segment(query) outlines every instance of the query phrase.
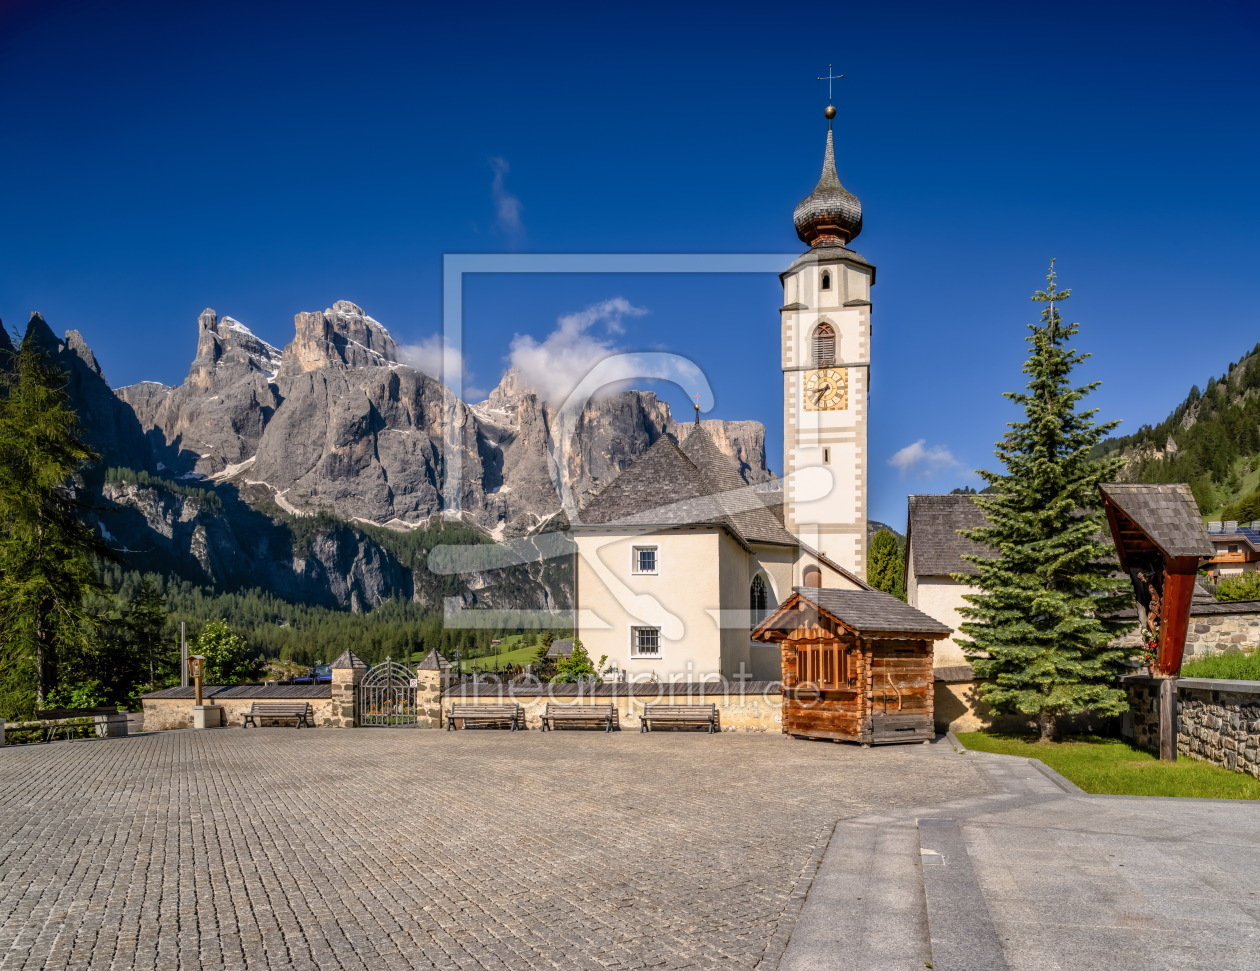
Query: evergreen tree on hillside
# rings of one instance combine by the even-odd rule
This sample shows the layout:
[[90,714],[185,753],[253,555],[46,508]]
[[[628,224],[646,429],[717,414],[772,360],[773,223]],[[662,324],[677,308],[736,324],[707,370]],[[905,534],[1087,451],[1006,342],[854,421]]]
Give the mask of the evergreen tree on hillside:
[[1039,324],[1029,325],[1032,351],[1022,371],[1029,376],[1026,392],[1005,394],[1025,411],[1022,421],[1013,422],[995,451],[1006,472],[979,472],[996,491],[975,499],[989,521],[985,527],[964,531],[966,537],[999,553],[996,558],[976,554],[963,557],[978,568],[979,576],[956,575],[955,579],[979,589],[966,598],[961,632],[971,640],[963,646],[982,682],[979,695],[998,712],[1037,716],[1042,740],[1055,738],[1059,716],[1088,711],[1111,715],[1126,709],[1125,695],[1115,686],[1127,653],[1110,645],[1121,627],[1103,618],[1127,604],[1126,582],[1116,578],[1113,549],[1099,538],[1108,531],[1101,517],[1098,485],[1115,477],[1120,462],[1091,460],[1091,452],[1117,422],[1094,423],[1095,408],[1077,412],[1077,405],[1097,384],[1072,387],[1071,370],[1088,356],[1069,347],[1079,325],[1062,323],[1057,307],[1071,292],[1058,289],[1052,261],[1047,288],[1032,297],[1045,305]]
[[891,594],[905,600],[904,565],[901,547],[894,532],[887,529],[880,529],[872,538],[868,559],[868,581],[874,588]]
[[76,472],[97,457],[79,438],[78,420],[66,393],[66,377],[29,334],[13,351],[9,368],[0,368],[0,716],[23,715],[42,705],[59,680],[61,666],[89,646],[95,619],[88,598],[102,591],[96,557],[110,554],[85,520],[71,480]]

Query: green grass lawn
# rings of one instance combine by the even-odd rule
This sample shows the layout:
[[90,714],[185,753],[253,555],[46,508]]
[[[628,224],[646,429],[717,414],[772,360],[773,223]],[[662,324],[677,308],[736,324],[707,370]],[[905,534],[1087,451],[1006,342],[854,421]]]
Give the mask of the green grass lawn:
[[1072,737],[1060,743],[1040,743],[1031,737],[1005,733],[971,732],[956,734],[959,740],[967,749],[1039,759],[1089,793],[1103,794],[1243,799],[1260,799],[1260,779],[1183,756],[1174,763],[1162,763],[1152,755],[1134,748],[1121,740],[1089,736]]
[[500,649],[511,648],[498,654],[462,660],[460,666],[463,671],[470,671],[474,666],[480,671],[495,671],[511,665],[524,665],[532,662],[539,651],[539,645],[533,645],[526,647],[513,647],[520,639],[520,635],[510,635],[499,645]]
[[1181,676],[1191,678],[1211,678],[1233,680],[1245,680],[1260,681],[1260,651],[1247,655],[1243,654],[1223,655],[1198,659],[1183,663]]

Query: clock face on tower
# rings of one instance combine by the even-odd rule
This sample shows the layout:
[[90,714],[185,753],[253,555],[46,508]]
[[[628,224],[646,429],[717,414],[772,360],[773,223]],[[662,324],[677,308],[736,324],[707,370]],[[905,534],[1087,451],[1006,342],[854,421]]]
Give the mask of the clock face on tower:
[[809,411],[823,411],[842,410],[847,407],[847,370],[839,368],[821,368],[806,372],[804,387],[804,410]]

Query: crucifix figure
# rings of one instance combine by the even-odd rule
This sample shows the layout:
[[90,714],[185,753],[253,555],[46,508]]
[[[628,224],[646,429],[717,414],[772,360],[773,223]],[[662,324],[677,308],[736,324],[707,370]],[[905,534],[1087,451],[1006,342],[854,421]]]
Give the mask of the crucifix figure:
[[829,76],[816,78],[819,80],[827,80],[829,85],[828,91],[829,95],[829,104],[833,104],[833,87],[832,82],[837,79],[843,78],[845,75],[834,75],[833,70],[834,65],[829,64]]

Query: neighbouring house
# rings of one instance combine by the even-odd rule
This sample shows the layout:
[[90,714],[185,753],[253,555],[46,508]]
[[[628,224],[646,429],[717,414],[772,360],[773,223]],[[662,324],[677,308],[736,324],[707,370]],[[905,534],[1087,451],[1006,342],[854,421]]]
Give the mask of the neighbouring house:
[[762,492],[745,484],[733,462],[719,450],[698,422],[681,444],[666,434],[583,506],[572,530],[577,546],[578,636],[592,657],[606,656],[628,678],[693,681],[715,678],[730,680],[777,680],[781,674],[778,648],[751,640],[750,632],[798,586],[870,589],[864,581],[789,533]]
[[1206,566],[1213,579],[1218,580],[1224,577],[1234,576],[1260,568],[1260,520],[1243,525],[1235,521],[1213,521],[1208,524],[1209,539],[1214,549],[1212,557],[1207,561]]
[[964,620],[958,610],[967,605],[964,596],[970,588],[954,578],[956,574],[977,575],[977,567],[961,558],[965,555],[986,555],[989,551],[964,537],[960,531],[987,525],[985,515],[975,503],[973,495],[912,495],[908,497],[908,520],[905,547],[905,571],[907,602],[950,628],[952,638],[937,643],[933,665],[938,668],[953,668],[968,664],[960,646],[952,637]]

